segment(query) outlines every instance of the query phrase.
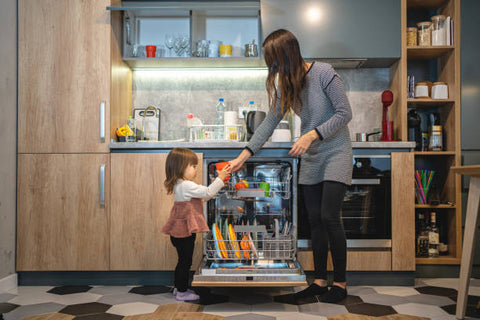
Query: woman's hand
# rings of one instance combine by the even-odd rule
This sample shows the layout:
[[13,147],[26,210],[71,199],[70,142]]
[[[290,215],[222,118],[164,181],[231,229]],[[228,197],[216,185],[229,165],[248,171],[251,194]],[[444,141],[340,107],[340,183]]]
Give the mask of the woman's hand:
[[250,152],[246,150],[243,150],[238,157],[230,161],[229,162],[230,166],[230,170],[231,172],[235,172],[239,170],[243,165],[246,160],[251,156]]
[[312,130],[307,133],[301,136],[293,145],[289,153],[289,155],[296,157],[304,154],[311,144],[311,143],[317,139],[318,139],[318,135],[315,130]]
[[235,172],[239,170],[243,165],[244,161],[241,160],[240,157],[237,157],[237,158],[230,161],[229,160],[231,172]]

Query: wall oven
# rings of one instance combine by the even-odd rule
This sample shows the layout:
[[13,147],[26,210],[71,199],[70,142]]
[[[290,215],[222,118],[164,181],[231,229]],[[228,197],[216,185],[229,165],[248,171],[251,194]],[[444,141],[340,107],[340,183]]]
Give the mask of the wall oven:
[[[391,160],[389,154],[354,154],[353,159],[353,167],[352,184],[347,188],[342,207],[341,217],[347,239],[347,248],[391,248]],[[310,232],[307,213],[303,205],[301,187],[298,191],[298,247],[304,249],[311,248],[310,238]]]

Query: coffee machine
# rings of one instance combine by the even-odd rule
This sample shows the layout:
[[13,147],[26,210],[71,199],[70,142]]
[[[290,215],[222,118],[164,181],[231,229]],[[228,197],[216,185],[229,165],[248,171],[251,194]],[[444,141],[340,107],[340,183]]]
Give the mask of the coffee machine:
[[421,151],[422,147],[422,142],[421,123],[421,119],[419,115],[416,111],[415,109],[411,109],[408,113],[408,121],[407,119],[408,127],[408,141],[415,141],[416,143],[415,150],[420,151]]

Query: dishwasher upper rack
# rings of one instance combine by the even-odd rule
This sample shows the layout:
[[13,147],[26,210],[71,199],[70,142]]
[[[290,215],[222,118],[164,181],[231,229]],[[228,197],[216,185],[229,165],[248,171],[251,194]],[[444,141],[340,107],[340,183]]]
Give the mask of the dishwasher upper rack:
[[[232,199],[257,198],[271,198],[278,196],[287,200],[291,198],[291,182],[292,176],[290,173],[285,179],[281,180],[274,178],[266,178],[259,180],[254,178],[248,177],[245,179],[235,179],[235,176],[231,176],[227,182],[225,187],[220,190],[219,194],[226,194],[227,198]],[[212,180],[216,177],[212,176]]]
[[[236,240],[227,239],[218,241],[226,245],[223,249],[217,249],[217,242],[213,237],[212,232],[209,232],[206,238],[205,251],[205,260],[221,261],[237,261],[276,260],[294,261],[296,258],[296,239],[293,234],[277,236],[272,237],[268,235],[264,237],[261,236],[256,239],[251,240],[250,245],[247,240],[238,239]],[[228,257],[221,257],[222,254],[226,254]]]

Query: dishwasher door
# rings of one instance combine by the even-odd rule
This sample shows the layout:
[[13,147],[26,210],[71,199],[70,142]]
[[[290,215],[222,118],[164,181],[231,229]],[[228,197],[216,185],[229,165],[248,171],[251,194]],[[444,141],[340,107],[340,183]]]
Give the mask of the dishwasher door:
[[[216,197],[205,203],[205,217],[212,231],[204,234],[204,258],[195,275],[192,284],[194,286],[230,287],[235,286],[300,286],[307,285],[305,274],[296,258],[297,246],[296,222],[297,172],[297,160],[292,158],[283,159],[253,158],[246,162],[240,170],[230,176],[225,186]],[[224,159],[208,159],[204,160],[204,184],[210,184],[216,177],[216,164]]]

